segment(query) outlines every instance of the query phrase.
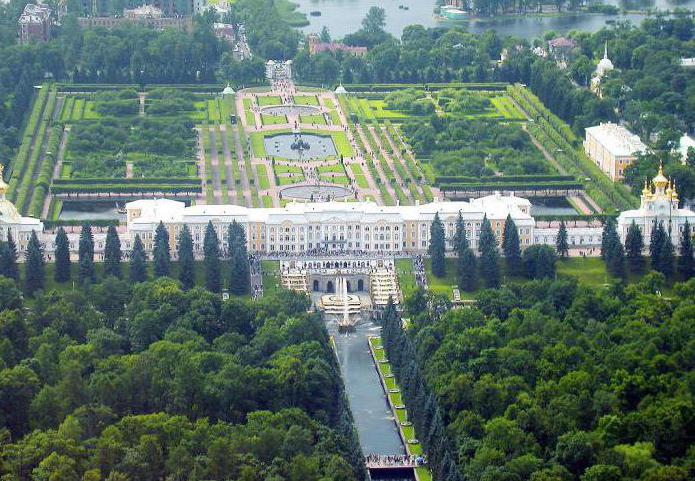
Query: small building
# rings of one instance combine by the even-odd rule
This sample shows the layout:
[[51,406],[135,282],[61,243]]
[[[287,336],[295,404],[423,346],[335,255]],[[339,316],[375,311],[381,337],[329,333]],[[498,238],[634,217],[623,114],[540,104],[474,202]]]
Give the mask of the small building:
[[614,70],[614,66],[612,62],[608,57],[607,52],[607,41],[604,45],[604,56],[599,62],[593,76],[591,80],[590,90],[601,99],[603,97],[602,90],[602,81],[605,75]]
[[53,11],[48,5],[42,4],[34,4],[30,3],[25,6],[23,11],[18,20],[18,33],[20,44],[27,44],[33,42],[44,42],[50,40],[52,35],[53,17]]
[[695,58],[682,58],[681,57],[680,62],[681,67],[688,69],[695,68]]
[[572,57],[573,50],[577,47],[577,43],[572,39],[564,37],[559,37],[548,41],[548,50],[550,54],[555,59],[559,61],[566,61]]
[[182,16],[172,17],[144,14],[140,14],[131,10],[127,16],[117,17],[78,17],[78,24],[83,28],[102,28],[111,29],[119,27],[125,24],[129,24],[134,23],[157,30],[172,29],[183,31],[192,31],[193,24],[191,16]]
[[695,149],[695,140],[687,134],[683,134],[679,141],[679,145],[674,151],[678,154],[682,164],[686,164],[688,156],[688,152],[690,148]]
[[586,129],[586,137],[584,143],[585,152],[601,169],[613,181],[621,180],[624,176],[624,170],[636,160],[637,154],[646,153],[648,149],[638,136],[632,133],[622,126],[614,123],[609,122],[594,126]]
[[679,208],[679,198],[675,185],[665,177],[661,165],[657,175],[652,181],[650,186],[645,182],[641,197],[640,208],[621,212],[618,218],[618,233],[623,244],[630,226],[634,221],[642,233],[645,250],[649,247],[652,230],[662,223],[670,237],[674,247],[679,245],[685,222],[688,221],[690,225],[695,224],[695,212],[688,209]]

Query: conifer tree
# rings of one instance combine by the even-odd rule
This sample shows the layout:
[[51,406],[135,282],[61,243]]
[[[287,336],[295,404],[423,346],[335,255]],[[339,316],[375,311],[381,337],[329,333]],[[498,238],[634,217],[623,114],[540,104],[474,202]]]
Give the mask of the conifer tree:
[[147,281],[147,268],[146,261],[147,259],[143,244],[139,235],[140,234],[136,234],[133,245],[130,262],[129,277],[132,283],[137,283]]
[[194,256],[192,236],[187,225],[184,225],[179,236],[178,249],[179,279],[184,290],[191,289],[195,284]]
[[616,227],[616,223],[613,218],[609,218],[604,225],[602,240],[602,249],[601,254],[605,262],[607,270],[613,275],[622,277],[624,274],[624,249],[617,232]]
[[27,248],[26,257],[25,290],[29,296],[33,296],[39,290],[43,289],[45,282],[45,261],[43,248],[38,239],[36,232],[33,230]]
[[230,278],[229,289],[232,294],[239,295],[247,294],[250,290],[250,271],[245,231],[242,226],[235,221],[229,225],[228,236],[228,250],[230,257]]
[[69,240],[63,227],[59,227],[55,240],[55,265],[54,278],[56,282],[61,283],[68,282],[71,278],[71,265]]
[[657,224],[654,220],[650,237],[649,254],[650,252],[651,268],[654,270],[660,271],[660,264],[661,266],[660,257],[662,248],[666,235],[666,233],[662,222]]
[[153,251],[153,269],[155,277],[163,277],[169,275],[171,258],[170,254],[169,235],[167,230],[163,223],[161,220],[155,232]]
[[682,280],[689,280],[695,273],[695,261],[693,257],[692,234],[689,222],[686,219],[681,236],[680,242],[678,270]]
[[79,257],[78,266],[78,277],[80,283],[96,282],[96,275],[94,263],[94,242],[91,227],[87,222],[82,227],[79,241],[78,252]]
[[643,236],[641,231],[634,220],[633,220],[627,231],[625,242],[625,250],[629,268],[632,273],[640,273],[643,268],[643,260],[642,253],[644,246]]
[[115,226],[112,225],[108,227],[105,243],[104,258],[104,276],[113,276],[120,279],[122,275],[121,262],[122,256],[120,239]]
[[564,220],[561,220],[556,241],[556,250],[559,257],[564,259],[568,257],[569,253],[568,235],[566,227]]
[[432,270],[433,275],[440,278],[444,277],[446,274],[445,249],[445,235],[443,225],[439,217],[438,213],[436,213],[430,228],[430,242],[428,252],[431,258]]
[[479,240],[480,264],[480,274],[485,283],[486,287],[493,288],[498,287],[500,283],[500,278],[498,260],[499,256],[497,242],[489,219],[485,216],[482,223]]
[[517,276],[521,274],[522,268],[520,242],[517,228],[509,213],[504,224],[503,240],[502,245],[507,267],[507,273],[512,276]]
[[220,260],[219,239],[211,220],[209,221],[205,231],[203,248],[204,252],[205,280],[205,286],[209,291],[217,293],[221,292],[221,271]]
[[664,240],[661,244],[657,270],[663,274],[668,281],[673,277],[674,262],[674,247],[671,238],[668,234],[665,234]]
[[459,288],[465,291],[475,291],[477,283],[477,264],[475,255],[470,247],[461,213],[459,213],[455,239],[455,246],[458,258],[458,284]]
[[19,282],[19,270],[17,262],[18,257],[16,245],[15,243],[10,229],[8,229],[7,236],[7,242],[4,243],[0,252],[0,274],[8,278],[15,280],[15,282]]

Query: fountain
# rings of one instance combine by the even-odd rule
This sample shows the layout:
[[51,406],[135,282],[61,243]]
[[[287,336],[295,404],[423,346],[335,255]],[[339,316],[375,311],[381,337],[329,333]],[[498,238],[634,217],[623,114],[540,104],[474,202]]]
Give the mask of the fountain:
[[338,325],[339,332],[350,332],[354,331],[362,310],[362,304],[359,296],[348,293],[347,286],[347,280],[342,276],[336,278],[336,290],[334,294],[329,294],[321,296],[321,306],[325,315],[335,318]]

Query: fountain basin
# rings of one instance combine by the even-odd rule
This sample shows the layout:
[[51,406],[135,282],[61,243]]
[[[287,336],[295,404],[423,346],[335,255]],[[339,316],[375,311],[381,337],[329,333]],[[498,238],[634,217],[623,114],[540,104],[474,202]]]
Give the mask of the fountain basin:
[[325,159],[331,157],[337,157],[337,150],[331,136],[327,136],[302,133],[301,138],[308,148],[297,149],[297,137],[292,133],[267,136],[263,139],[265,150],[267,156],[291,160],[310,159]]
[[314,201],[317,202],[344,198],[352,194],[348,188],[336,185],[305,185],[295,185],[286,187],[280,191],[283,199],[292,200]]
[[260,109],[262,114],[278,116],[301,116],[316,115],[320,114],[320,109],[314,106],[300,105],[275,105],[273,106],[267,106]]

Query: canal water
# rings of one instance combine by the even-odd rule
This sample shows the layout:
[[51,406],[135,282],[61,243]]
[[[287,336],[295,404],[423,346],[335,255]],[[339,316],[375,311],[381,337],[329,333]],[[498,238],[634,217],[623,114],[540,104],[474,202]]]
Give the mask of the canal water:
[[339,363],[348,399],[357,430],[361,447],[364,454],[381,454],[385,455],[398,454],[405,454],[404,448],[388,404],[369,350],[368,341],[369,336],[379,335],[381,329],[371,321],[358,324],[355,332],[345,334],[339,333],[335,322],[331,321],[327,325],[328,331],[334,339]]
[[[386,31],[400,37],[405,26],[419,24],[427,27],[459,25],[472,33],[481,33],[489,29],[494,29],[502,36],[508,35],[531,39],[543,36],[548,30],[563,34],[571,30],[578,30],[594,32],[606,26],[606,21],[618,21],[628,20],[638,25],[645,16],[640,14],[617,15],[587,14],[547,17],[508,17],[460,22],[438,22],[433,15],[436,0],[292,0],[299,5],[299,11],[306,14],[310,24],[303,29],[306,33],[319,32],[323,26],[327,26],[333,38],[340,38],[359,29],[362,20],[371,6],[384,7],[386,14]],[[607,0],[603,3],[617,5],[620,9],[633,10],[686,8],[691,9],[695,8],[695,0]],[[313,11],[321,11],[321,16],[308,15]]]

